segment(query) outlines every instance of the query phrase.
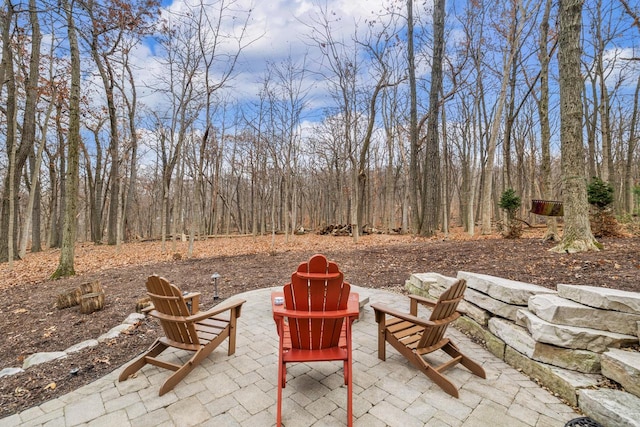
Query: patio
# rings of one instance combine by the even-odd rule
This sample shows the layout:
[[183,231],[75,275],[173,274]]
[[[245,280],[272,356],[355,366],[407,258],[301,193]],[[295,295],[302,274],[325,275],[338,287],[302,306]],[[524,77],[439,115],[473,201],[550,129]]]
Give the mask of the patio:
[[[0,420],[0,427],[21,425],[68,426],[88,425],[93,426],[270,426],[275,424],[277,385],[277,335],[271,312],[270,293],[274,288],[249,292],[238,296],[246,299],[238,325],[237,347],[235,355],[227,356],[224,343],[172,390],[159,398],[158,388],[169,372],[152,366],[145,366],[135,377],[121,383],[116,382],[122,367],[103,378],[62,397]],[[353,325],[354,367],[354,425],[369,426],[539,426],[560,427],[578,415],[571,408],[516,370],[500,360],[458,331],[450,328],[449,333],[463,350],[484,367],[488,379],[478,378],[459,365],[446,372],[460,390],[460,399],[452,398],[412,366],[391,347],[387,345],[387,361],[377,359],[377,330],[372,308],[366,305],[361,319]],[[287,426],[345,426],[346,414],[346,388],[343,383],[342,363],[312,363],[289,366],[287,386],[284,390],[283,424]],[[370,300],[406,310],[409,304],[406,296],[353,286],[353,291]],[[169,357],[183,357],[187,354],[174,351]]]

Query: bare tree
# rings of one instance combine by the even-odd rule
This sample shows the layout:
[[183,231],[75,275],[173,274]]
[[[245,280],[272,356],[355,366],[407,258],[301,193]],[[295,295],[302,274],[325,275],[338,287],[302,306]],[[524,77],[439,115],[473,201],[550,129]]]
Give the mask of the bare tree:
[[108,244],[114,245],[117,243],[118,229],[117,224],[118,220],[120,185],[121,179],[119,170],[121,161],[119,154],[119,146],[120,142],[118,116],[115,93],[118,77],[114,62],[114,57],[121,48],[125,37],[134,33],[141,35],[147,33],[148,29],[146,20],[157,15],[159,3],[157,0],[145,0],[140,2],[124,0],[115,0],[107,7],[92,0],[88,0],[84,5],[90,19],[90,26],[88,30],[80,33],[90,48],[91,55],[96,65],[104,87],[109,120],[109,152],[111,159],[111,166],[109,178],[110,186],[110,200],[108,222]]
[[640,101],[640,75],[637,80],[633,101],[633,110],[629,126],[629,130],[627,144],[626,160],[624,166],[624,186],[625,208],[626,212],[630,213],[634,213],[634,183],[633,174],[634,154],[638,145],[638,128]]
[[9,268],[13,269],[14,256],[16,245],[16,216],[15,211],[17,192],[17,174],[19,178],[16,161],[17,143],[16,133],[17,129],[17,112],[16,83],[13,54],[11,43],[10,30],[14,15],[14,6],[10,0],[6,0],[5,18],[3,24],[2,61],[0,75],[2,82],[0,88],[6,84],[7,90],[7,105],[5,110],[7,127],[6,138],[7,151],[9,158],[9,163],[4,187],[2,203],[2,226],[0,230],[5,231],[6,240],[0,249],[0,260],[9,261]]
[[399,84],[399,81],[391,81],[392,75],[387,64],[387,56],[391,54],[396,32],[394,19],[380,22],[381,28],[377,28],[371,24],[367,24],[368,32],[363,36],[358,35],[358,23],[355,24],[352,40],[336,39],[332,21],[327,9],[321,11],[310,26],[312,40],[319,48],[323,55],[324,69],[320,74],[329,82],[330,91],[337,106],[337,116],[341,117],[343,130],[341,137],[348,156],[351,176],[350,189],[350,217],[351,231],[354,241],[358,240],[363,224],[365,206],[368,201],[365,197],[368,175],[367,166],[376,117],[378,99],[383,89]]
[[78,198],[79,176],[80,117],[80,55],[74,16],[74,9],[75,1],[62,0],[62,5],[66,17],[68,38],[70,47],[71,65],[71,86],[69,104],[68,158],[68,165],[66,177],[67,186],[61,254],[59,264],[56,271],[52,274],[52,278],[67,277],[75,274],[74,264],[75,258],[75,246],[77,226],[76,221]]
[[423,173],[424,178],[422,204],[422,221],[417,232],[423,236],[434,236],[438,228],[441,209],[441,179],[439,126],[441,103],[440,95],[443,87],[443,58],[444,54],[445,0],[435,0],[433,8],[433,57],[431,67],[431,81],[429,93],[429,104],[426,135],[425,163]]
[[419,203],[419,195],[422,191],[421,181],[419,179],[419,164],[420,138],[418,124],[417,99],[417,92],[416,69],[415,61],[413,0],[407,0],[407,54],[410,98],[409,107],[410,112],[409,123],[410,165],[409,172],[411,189],[410,194],[411,205],[414,211],[413,220],[413,224],[414,230],[418,230],[422,222],[421,207]]
[[559,0],[559,50],[560,102],[562,161],[562,177],[564,201],[565,223],[562,241],[551,250],[558,252],[577,252],[593,250],[599,250],[598,244],[592,234],[589,220],[583,151],[582,126],[582,106],[581,99],[582,81],[580,67],[580,58],[581,54],[580,37],[582,22],[582,0]]
[[[548,200],[553,198],[550,145],[551,133],[549,119],[549,65],[550,59],[548,51],[549,25],[549,21],[551,9],[551,0],[546,0],[542,19],[540,24],[539,49],[538,56],[540,63],[540,94],[538,100],[538,107],[540,123],[540,140],[542,157],[541,165],[542,197]],[[547,230],[544,237],[544,241],[559,241],[559,237],[557,227],[557,221],[555,217],[547,217],[546,221],[547,225]]]
[[530,14],[529,3],[525,4],[519,0],[513,0],[508,3],[509,8],[507,12],[511,18],[511,22],[506,41],[507,46],[505,50],[502,65],[500,89],[497,97],[488,140],[486,163],[484,171],[481,204],[482,209],[481,218],[481,234],[490,234],[492,229],[491,225],[493,205],[493,179],[495,159],[495,152],[498,141],[507,94],[508,86],[511,79],[513,66],[519,54],[522,41],[522,34],[527,25]]

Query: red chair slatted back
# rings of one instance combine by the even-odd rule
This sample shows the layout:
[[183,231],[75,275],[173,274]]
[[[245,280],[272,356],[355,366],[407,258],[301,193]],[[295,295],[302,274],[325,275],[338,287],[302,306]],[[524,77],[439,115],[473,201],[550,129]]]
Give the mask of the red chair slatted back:
[[[315,255],[307,262],[301,263],[296,272],[292,273],[291,282],[284,286],[285,307],[289,310],[294,310],[304,312],[317,312],[341,310],[346,310],[350,291],[350,285],[343,281],[343,274],[339,270],[337,264],[329,261],[322,255]],[[312,350],[334,347],[338,346],[343,319],[321,319],[298,319],[288,318],[292,344],[292,348]]]
[[146,283],[147,291],[156,311],[164,315],[178,317],[171,320],[156,316],[160,322],[167,338],[177,343],[200,345],[194,323],[178,318],[191,316],[180,289],[170,283],[165,279],[156,275],[149,277]]
[[418,346],[419,348],[428,347],[437,343],[442,340],[449,324],[461,315],[456,311],[459,303],[463,298],[466,287],[466,281],[463,279],[459,279],[444,292],[439,298],[433,310],[429,319],[431,321],[438,322],[438,325],[426,328]]

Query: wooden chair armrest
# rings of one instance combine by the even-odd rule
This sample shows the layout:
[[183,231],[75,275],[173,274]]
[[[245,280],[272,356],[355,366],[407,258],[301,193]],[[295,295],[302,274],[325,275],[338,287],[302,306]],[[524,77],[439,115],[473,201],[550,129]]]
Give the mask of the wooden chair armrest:
[[381,317],[387,314],[400,319],[411,322],[420,326],[429,327],[438,325],[438,323],[415,316],[408,313],[401,312],[381,304],[371,304],[371,307],[374,309],[377,323],[380,323]]
[[436,301],[434,301],[418,295],[412,294],[413,295],[409,295],[409,298],[429,307],[432,308],[436,306]]
[[236,309],[236,317],[240,317],[242,303],[244,305],[245,300],[234,300],[232,301],[226,301],[206,311],[202,311],[188,316],[177,316],[164,314],[154,309],[148,314],[158,319],[173,322],[197,322],[235,308]]
[[241,311],[241,307],[246,301],[243,299],[234,299],[225,301],[213,307],[206,311],[196,313],[186,318],[187,321],[200,321],[232,309],[237,308],[237,312],[236,317],[240,317]]

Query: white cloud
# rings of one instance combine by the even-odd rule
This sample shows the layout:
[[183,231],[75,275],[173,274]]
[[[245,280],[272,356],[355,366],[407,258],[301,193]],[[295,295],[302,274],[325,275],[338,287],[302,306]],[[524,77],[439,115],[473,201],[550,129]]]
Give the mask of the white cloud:
[[[213,18],[222,3],[229,8],[226,12],[227,17],[222,29],[228,34],[239,34],[245,21],[246,11],[251,11],[244,36],[245,41],[252,41],[243,51],[236,69],[237,75],[232,84],[234,94],[249,99],[255,98],[259,91],[268,62],[279,62],[291,56],[293,63],[301,64],[306,54],[308,66],[321,62],[313,56],[320,54],[308,37],[311,32],[309,26],[325,7],[331,19],[336,19],[332,34],[335,39],[350,40],[354,32],[356,22],[360,23],[359,28],[364,31],[366,19],[370,19],[373,13],[380,11],[388,0],[321,0],[317,1],[301,0],[223,0],[204,2],[212,8],[208,13]],[[154,76],[163,74],[162,67],[152,49],[147,46],[136,49],[136,60],[139,65],[141,82],[146,86],[153,86]],[[167,7],[163,13],[165,17],[170,13],[181,15],[186,14],[201,2],[198,0],[176,0]],[[307,83],[312,90],[322,94],[327,90],[319,87],[318,77],[309,74]],[[162,100],[147,89],[141,89],[141,93],[146,93],[145,104],[158,105]],[[233,48],[230,43],[227,47],[230,53]]]

